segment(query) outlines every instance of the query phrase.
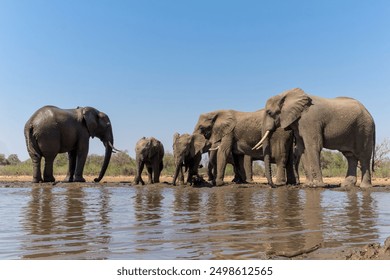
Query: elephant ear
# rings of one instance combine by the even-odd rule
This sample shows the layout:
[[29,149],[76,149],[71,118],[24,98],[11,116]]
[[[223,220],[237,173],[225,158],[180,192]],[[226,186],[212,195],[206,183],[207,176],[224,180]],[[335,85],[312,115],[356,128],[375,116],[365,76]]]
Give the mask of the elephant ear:
[[203,135],[199,134],[195,133],[197,134],[193,134],[191,138],[192,144],[193,149],[191,149],[191,157],[193,157],[199,153],[202,154],[207,141]]
[[211,140],[212,144],[216,143],[221,141],[223,137],[227,135],[232,132],[236,125],[236,119],[234,116],[232,111],[218,111],[215,116],[214,118],[214,122],[212,136],[210,140]]
[[285,92],[281,94],[281,97],[279,105],[281,109],[280,120],[280,124],[282,128],[287,128],[298,119],[300,118],[303,111],[307,108],[312,105],[312,100],[302,89],[296,88]]
[[85,119],[86,126],[91,137],[94,138],[96,134],[96,130],[98,126],[98,116],[99,112],[94,108],[90,107],[86,107],[82,109],[83,117],[84,121]]

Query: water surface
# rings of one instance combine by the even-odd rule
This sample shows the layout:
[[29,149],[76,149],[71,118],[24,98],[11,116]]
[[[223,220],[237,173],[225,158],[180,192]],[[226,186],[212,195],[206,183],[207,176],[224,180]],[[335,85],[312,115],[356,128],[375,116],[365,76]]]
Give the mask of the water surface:
[[350,247],[373,242],[383,242],[390,234],[390,192],[340,191],[331,189],[267,188],[256,186],[241,187],[227,186],[220,188],[201,188],[160,186],[132,186],[124,184],[95,185],[91,184],[79,185],[70,184],[22,186],[8,188],[0,186],[0,259],[263,259],[273,252],[291,252],[322,243],[324,248]]

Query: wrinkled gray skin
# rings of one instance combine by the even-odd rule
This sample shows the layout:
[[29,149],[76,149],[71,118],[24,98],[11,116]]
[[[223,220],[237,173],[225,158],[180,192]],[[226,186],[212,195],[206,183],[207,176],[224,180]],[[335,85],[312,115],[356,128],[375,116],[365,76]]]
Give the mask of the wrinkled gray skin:
[[[33,163],[33,182],[54,182],[53,169],[53,163],[57,154],[67,152],[69,160],[69,167],[67,176],[65,180],[71,182],[85,182],[83,175],[83,171],[88,153],[89,145],[89,138],[97,137],[102,141],[105,146],[105,158],[98,178],[95,178],[95,182],[99,182],[103,177],[108,166],[111,157],[113,146],[113,135],[111,123],[107,115],[91,107],[80,107],[76,109],[62,109],[52,106],[45,106],[35,112],[25,125],[24,132],[26,141],[27,149]],[[45,162],[43,178],[41,172],[41,158],[45,158]]]
[[[262,125],[265,114],[265,110],[261,110],[254,112],[241,112],[233,110],[220,110],[200,115],[198,122],[194,129],[194,133],[199,133],[203,135],[209,140],[213,147],[219,147],[217,153],[217,171],[216,186],[223,185],[224,174],[229,154],[232,153],[234,157],[242,157],[245,155],[249,156],[254,160],[262,160],[264,159],[262,150],[254,150],[252,149],[262,137],[262,133],[259,129]],[[296,183],[292,159],[293,136],[292,132],[281,130],[270,138],[272,143],[271,147],[272,161],[277,164],[277,173],[276,184],[280,185]],[[267,178],[271,183],[270,173]],[[286,178],[286,170],[287,172],[287,181]]]
[[293,129],[296,140],[298,158],[301,157],[307,177],[307,184],[311,186],[324,186],[320,164],[320,153],[323,148],[340,151],[348,160],[348,170],[342,186],[356,185],[357,180],[357,166],[360,161],[362,176],[361,187],[371,187],[371,170],[370,161],[373,156],[372,169],[374,164],[375,134],[375,124],[371,115],[361,103],[351,98],[343,97],[328,99],[306,94],[303,90],[296,88],[282,93],[268,99],[265,109],[267,113],[261,129],[272,132],[276,128]]
[[175,133],[173,137],[173,151],[175,166],[175,172],[172,184],[176,186],[177,178],[180,184],[184,184],[184,179],[183,166],[187,174],[187,178],[186,183],[192,185],[194,176],[198,176],[198,168],[202,158],[202,154],[207,151],[210,147],[207,142],[203,135],[199,134],[183,134]]
[[136,155],[137,173],[133,183],[137,185],[137,184],[141,183],[143,185],[145,184],[142,178],[142,172],[145,165],[147,169],[148,175],[148,184],[159,183],[160,181],[160,175],[163,168],[164,147],[160,141],[153,137],[147,138],[143,137],[136,143],[136,147],[135,149]]
[[[234,157],[232,153],[227,157],[227,164],[231,164],[233,166],[235,177],[234,175],[233,182],[238,183],[244,183],[253,181],[252,167],[252,158],[246,155],[242,156],[236,155]],[[217,171],[217,156],[218,150],[209,150],[208,177],[208,181],[215,185],[216,185]]]

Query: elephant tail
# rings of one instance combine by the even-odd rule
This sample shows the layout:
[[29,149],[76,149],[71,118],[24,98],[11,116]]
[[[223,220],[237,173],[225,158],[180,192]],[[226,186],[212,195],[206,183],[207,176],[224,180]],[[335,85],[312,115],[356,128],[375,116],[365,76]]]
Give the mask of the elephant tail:
[[33,130],[34,130],[32,126],[31,125],[27,126],[26,124],[25,131],[25,136],[27,149],[30,156],[31,157],[40,157],[41,153],[40,149],[39,151],[39,146],[37,141],[35,137],[34,138]]

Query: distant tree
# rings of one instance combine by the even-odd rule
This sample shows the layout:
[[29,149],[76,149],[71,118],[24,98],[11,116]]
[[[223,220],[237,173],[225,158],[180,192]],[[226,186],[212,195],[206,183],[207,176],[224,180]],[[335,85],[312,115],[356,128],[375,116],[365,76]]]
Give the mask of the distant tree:
[[172,153],[170,152],[165,152],[165,154],[163,160],[164,168],[162,172],[165,174],[163,175],[173,175],[173,174],[175,171],[174,157]]
[[9,165],[9,163],[4,154],[0,154],[0,165]]
[[20,163],[21,163],[20,159],[19,159],[17,154],[13,154],[9,155],[9,156],[7,160],[10,165],[16,165]]
[[375,150],[375,167],[379,167],[389,162],[390,146],[390,142],[389,138],[385,138],[382,142],[376,145]]
[[68,165],[68,154],[66,153],[60,153],[62,154],[58,154],[55,160],[55,163],[53,163],[57,166],[64,166]]

